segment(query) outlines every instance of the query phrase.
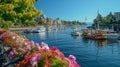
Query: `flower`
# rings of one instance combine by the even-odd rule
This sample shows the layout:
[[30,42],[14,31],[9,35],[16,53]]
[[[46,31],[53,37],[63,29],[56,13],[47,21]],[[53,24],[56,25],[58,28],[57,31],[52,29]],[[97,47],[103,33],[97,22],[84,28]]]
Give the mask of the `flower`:
[[68,59],[70,60],[69,63],[69,67],[80,67],[80,65],[76,63],[78,62],[74,61],[76,60],[75,56],[71,55],[69,55]]
[[58,49],[54,46],[49,49],[53,51],[58,51]]
[[69,55],[68,59],[69,57],[69,60],[74,61],[77,59],[72,55]]
[[14,55],[13,51],[11,51],[8,56],[9,59],[13,59]]
[[18,50],[22,52],[27,52],[22,48],[18,48]]
[[26,47],[28,51],[31,50],[31,46],[28,44],[27,43]]
[[17,37],[13,36],[12,39],[15,39]]
[[64,55],[58,48],[54,46],[50,48],[49,48],[48,44],[47,44],[43,42],[42,41],[41,45],[37,43],[36,43],[33,41],[28,40],[28,39],[18,35],[14,33],[8,31],[0,30],[0,40],[2,41],[2,45],[5,46],[12,48],[12,49],[8,55],[8,58],[14,60],[16,58],[23,57],[25,58],[21,61],[18,62],[20,63],[16,63],[15,67],[80,67],[80,66],[76,61],[76,57],[72,55],[68,55],[70,56],[68,58],[64,56]]
[[17,56],[18,52],[17,53],[16,48],[12,48],[14,49],[12,50],[14,54],[16,54]]
[[60,49],[58,49],[54,46],[51,48],[49,49],[51,50],[53,55],[57,55],[58,56],[62,59],[64,59],[64,54],[63,53],[58,50]]
[[41,44],[42,48],[49,49],[48,44],[47,44],[43,42]]

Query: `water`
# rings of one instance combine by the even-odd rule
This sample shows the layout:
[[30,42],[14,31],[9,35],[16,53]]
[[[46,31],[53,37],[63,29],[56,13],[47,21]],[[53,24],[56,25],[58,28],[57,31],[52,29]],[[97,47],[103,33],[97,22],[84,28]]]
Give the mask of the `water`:
[[74,37],[70,35],[71,31],[72,31],[71,28],[68,28],[64,30],[61,30],[49,32],[36,33],[26,34],[24,32],[24,34],[28,39],[33,40],[36,42],[40,43],[43,42],[47,43],[50,46],[48,47],[55,46],[61,50],[59,51],[62,51],[65,55],[67,57],[71,54],[75,56],[76,56],[77,60],[77,61],[81,66],[82,67],[120,67],[120,41],[116,40],[94,40],[84,39],[80,36],[78,37]]

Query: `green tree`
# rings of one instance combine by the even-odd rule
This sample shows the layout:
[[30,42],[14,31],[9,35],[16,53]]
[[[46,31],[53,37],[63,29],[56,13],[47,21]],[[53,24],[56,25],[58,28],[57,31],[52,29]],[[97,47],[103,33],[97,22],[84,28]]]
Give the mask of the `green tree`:
[[11,21],[4,21],[4,20],[0,18],[0,28],[8,29],[9,28],[14,25],[13,24]]
[[42,14],[42,11],[41,10],[39,11],[35,8],[34,3],[38,1],[36,0],[0,0],[0,18],[1,18],[5,21],[10,21],[14,23],[14,25],[29,25],[29,22],[32,26],[33,23],[30,22],[34,22],[34,18],[35,18]]
[[110,11],[109,16],[108,14],[106,18],[110,21],[108,22],[113,23],[115,22],[115,18],[111,12]]

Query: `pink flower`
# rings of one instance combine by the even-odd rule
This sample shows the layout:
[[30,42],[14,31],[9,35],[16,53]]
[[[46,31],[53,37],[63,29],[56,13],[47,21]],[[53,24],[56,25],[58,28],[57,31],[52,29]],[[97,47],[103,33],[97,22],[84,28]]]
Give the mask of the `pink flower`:
[[14,55],[13,51],[12,50],[8,56],[9,59],[13,59]]
[[31,41],[33,47],[36,46],[35,42],[33,41]]
[[41,48],[39,44],[37,42],[36,44],[39,51]]
[[30,45],[26,45],[28,51],[31,50],[31,46]]
[[64,54],[63,53],[58,50],[60,49],[57,49],[57,48],[53,46],[50,50],[52,50],[52,54],[55,55],[56,55],[62,59],[64,59]]
[[41,54],[39,52],[37,55],[37,61],[41,58]]
[[12,49],[13,53],[17,55],[18,53],[17,51],[16,53],[16,48],[14,48]]
[[54,46],[49,49],[53,51],[59,50]]
[[74,61],[76,60],[76,57],[72,56],[74,55],[69,55],[68,59],[69,57],[69,60]]
[[22,52],[27,52],[22,48],[18,48],[18,50]]
[[38,61],[41,57],[41,55],[42,54],[38,53],[33,56],[32,57],[32,61]]
[[77,59],[72,55],[69,55],[68,59],[70,60],[69,63],[69,67],[80,67],[80,65],[76,63],[78,62],[74,61]]
[[69,66],[70,67],[74,67],[74,65],[70,63]]
[[48,52],[49,50],[45,48],[41,48],[39,49],[43,52]]
[[37,61],[33,61],[31,65],[33,66],[31,67],[34,67],[37,63]]
[[30,59],[33,61],[37,61],[37,57],[35,56],[34,56]]
[[26,58],[30,55],[30,52],[26,52],[28,53],[23,57]]
[[41,54],[39,52],[37,55],[36,53],[33,57],[32,55],[31,61],[32,67],[34,67],[37,63],[40,58],[41,58]]
[[77,61],[70,61],[69,63],[69,67],[80,67],[80,65],[75,62]]
[[49,49],[48,44],[47,44],[43,42],[41,44],[42,48],[44,48]]

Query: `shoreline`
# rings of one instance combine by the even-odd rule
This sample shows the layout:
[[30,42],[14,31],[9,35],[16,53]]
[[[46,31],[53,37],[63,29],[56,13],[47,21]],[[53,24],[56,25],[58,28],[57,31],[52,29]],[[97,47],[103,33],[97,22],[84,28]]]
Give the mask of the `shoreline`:
[[8,30],[13,31],[23,31],[33,29],[36,27],[24,27],[22,28],[11,28]]

